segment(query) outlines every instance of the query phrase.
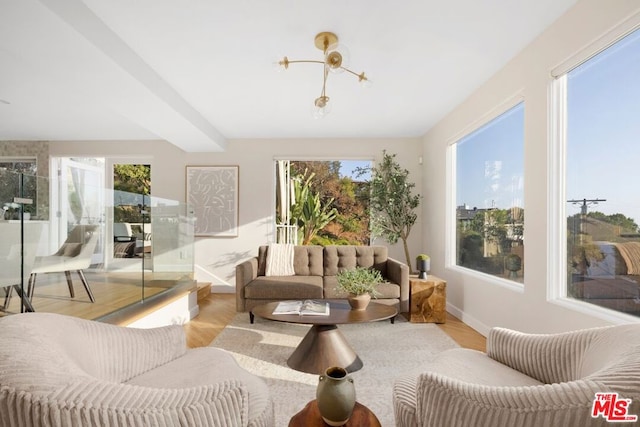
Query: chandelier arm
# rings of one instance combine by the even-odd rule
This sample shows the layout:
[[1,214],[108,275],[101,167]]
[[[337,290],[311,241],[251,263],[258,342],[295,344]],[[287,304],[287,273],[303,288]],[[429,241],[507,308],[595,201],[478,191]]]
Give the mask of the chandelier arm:
[[340,67],[340,68],[349,73],[359,78],[359,80],[368,79],[364,76],[364,72],[360,73],[355,72],[349,69],[344,67]]
[[[314,60],[288,60],[288,64],[299,63],[316,63],[326,65],[326,61]],[[364,73],[358,73],[351,70],[345,67],[340,66],[339,68],[357,77],[362,80],[362,77]]]
[[326,83],[328,75],[328,68],[326,64],[327,63],[324,63],[323,70],[323,78],[322,95],[320,96],[325,97],[326,97]]
[[325,62],[324,61],[314,60],[288,60],[289,65],[290,64],[295,63],[314,63],[325,64]]

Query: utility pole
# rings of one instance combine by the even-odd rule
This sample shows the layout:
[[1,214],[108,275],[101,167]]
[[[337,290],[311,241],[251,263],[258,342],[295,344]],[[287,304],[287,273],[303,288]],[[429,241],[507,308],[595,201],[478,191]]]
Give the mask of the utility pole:
[[577,199],[568,200],[567,202],[575,204],[582,203],[581,210],[581,214],[586,216],[587,212],[587,206],[593,204],[598,204],[598,202],[603,202],[607,200],[605,199],[588,199],[584,198],[586,199],[576,200]]
[[578,204],[581,203],[580,227],[580,244],[584,243],[583,242],[583,237],[585,233],[584,226],[585,221],[587,213],[588,206],[594,204],[598,204],[598,202],[605,202],[607,199],[587,199],[585,198],[580,200],[578,199],[567,200],[568,203]]

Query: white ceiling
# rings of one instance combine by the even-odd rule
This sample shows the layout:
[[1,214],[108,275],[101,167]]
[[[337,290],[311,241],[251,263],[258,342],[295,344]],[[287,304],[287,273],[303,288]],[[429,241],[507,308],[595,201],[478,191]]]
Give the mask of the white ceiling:
[[[578,0],[333,0],[317,1],[287,0],[0,0],[0,140],[106,140],[165,139],[188,152],[224,150],[228,139],[247,138],[342,137],[420,137]],[[322,89],[322,67],[317,64],[292,64],[288,71],[277,73],[273,63],[286,54],[290,59],[321,59],[321,52],[313,46],[314,35],[321,31],[334,31],[351,52],[350,69],[370,75],[374,86],[365,90],[347,73],[329,76],[327,91],[334,108],[329,116],[318,121],[311,116],[311,105]]]

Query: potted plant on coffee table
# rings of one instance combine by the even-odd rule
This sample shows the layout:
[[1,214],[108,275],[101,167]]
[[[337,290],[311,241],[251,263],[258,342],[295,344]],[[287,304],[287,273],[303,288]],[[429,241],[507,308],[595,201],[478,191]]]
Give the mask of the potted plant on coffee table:
[[365,310],[367,307],[372,297],[376,297],[380,294],[377,290],[378,284],[386,282],[378,270],[372,268],[356,267],[356,269],[344,270],[338,273],[337,278],[338,283],[336,290],[348,293],[349,295],[348,300],[353,310]]

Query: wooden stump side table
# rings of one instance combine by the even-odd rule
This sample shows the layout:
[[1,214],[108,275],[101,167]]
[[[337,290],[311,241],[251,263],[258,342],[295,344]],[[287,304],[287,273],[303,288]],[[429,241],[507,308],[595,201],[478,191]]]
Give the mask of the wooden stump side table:
[[446,281],[433,275],[428,275],[427,279],[420,279],[416,276],[410,276],[410,309],[409,318],[410,322],[419,323],[446,323]]
[[[316,400],[314,399],[307,404],[303,409],[292,417],[289,423],[288,427],[325,427],[329,426],[323,420],[320,414]],[[343,427],[382,427],[375,414],[365,406],[356,402],[352,415]]]

